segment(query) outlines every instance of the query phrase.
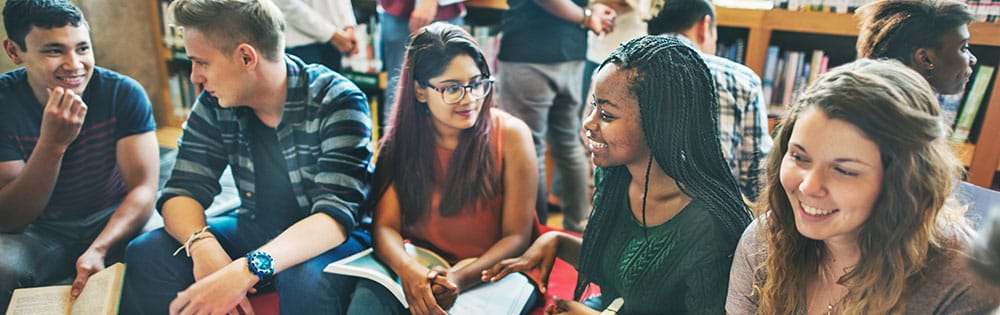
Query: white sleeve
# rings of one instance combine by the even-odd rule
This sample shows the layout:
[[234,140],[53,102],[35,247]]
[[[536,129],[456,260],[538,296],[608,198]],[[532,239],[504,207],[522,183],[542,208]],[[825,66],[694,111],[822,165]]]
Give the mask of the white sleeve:
[[277,5],[284,15],[287,27],[293,28],[298,31],[309,36],[318,41],[329,41],[338,28],[337,28],[339,16],[324,16],[319,12],[301,0],[274,0],[274,3]]

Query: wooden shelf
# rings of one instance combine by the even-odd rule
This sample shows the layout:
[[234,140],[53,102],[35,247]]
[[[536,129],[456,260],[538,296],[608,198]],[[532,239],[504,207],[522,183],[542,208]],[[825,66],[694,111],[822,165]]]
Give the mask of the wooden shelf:
[[[825,12],[793,11],[779,9],[765,10],[740,9],[717,7],[717,22],[720,27],[743,28],[748,29],[745,64],[763,78],[767,51],[773,31],[823,35],[856,37],[859,31],[859,23],[853,14],[842,14]],[[985,112],[980,134],[979,145],[956,145],[955,151],[969,169],[968,181],[979,186],[989,188],[997,171],[1000,171],[1000,141],[987,140],[991,136],[1000,135],[1000,80],[995,80],[991,95],[984,100]],[[990,49],[1000,49],[1000,24],[975,22],[969,26],[971,45],[993,47]],[[980,63],[1000,65],[1000,60],[981,60]]]
[[157,140],[160,147],[166,148],[177,149],[178,147],[178,141],[183,132],[181,128],[177,127],[161,127],[156,130]]

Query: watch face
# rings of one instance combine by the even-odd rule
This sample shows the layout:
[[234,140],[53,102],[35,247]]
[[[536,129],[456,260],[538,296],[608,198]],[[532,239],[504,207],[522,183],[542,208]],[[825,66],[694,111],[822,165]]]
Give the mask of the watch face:
[[247,255],[249,270],[262,279],[272,275],[274,271],[272,257],[267,253],[260,251],[254,251]]

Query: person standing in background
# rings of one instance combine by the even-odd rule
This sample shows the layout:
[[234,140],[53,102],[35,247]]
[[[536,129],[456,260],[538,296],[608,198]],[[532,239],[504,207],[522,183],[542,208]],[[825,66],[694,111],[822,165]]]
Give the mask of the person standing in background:
[[[561,177],[562,206],[565,212],[564,228],[573,231],[583,231],[590,207],[587,191],[587,165],[584,152],[579,140],[582,81],[588,30],[600,34],[612,32],[614,27],[615,11],[602,3],[587,4],[585,0],[555,0],[551,1],[511,0],[501,26],[503,34],[498,58],[500,62],[499,87],[501,108],[527,123],[531,129],[538,159],[540,177],[544,178],[544,159],[547,139]],[[546,220],[545,181],[540,179],[536,209],[542,222]]]
[[388,118],[395,103],[394,97],[397,92],[397,85],[403,64],[407,44],[412,34],[435,21],[442,21],[459,26],[464,25],[465,7],[461,0],[378,0],[379,19],[381,23],[381,49],[384,68],[388,75],[387,87],[384,92],[384,104],[391,104],[380,109],[383,118]]
[[358,52],[358,43],[354,31],[356,20],[351,0],[274,0],[274,2],[283,13],[288,24],[285,29],[286,46],[286,52],[301,58],[304,62],[322,64],[336,72],[341,72],[342,67],[341,60],[344,55],[350,56]]
[[716,15],[712,3],[707,0],[673,0],[664,4],[652,19],[647,21],[648,32],[652,35],[662,35],[676,38],[690,47],[699,51],[713,76],[719,104],[718,120],[719,138],[727,163],[739,182],[741,191],[744,197],[752,201],[756,200],[764,179],[761,169],[764,161],[773,144],[768,131],[766,104],[763,95],[761,80],[759,76],[746,66],[722,57],[715,56],[717,37]]

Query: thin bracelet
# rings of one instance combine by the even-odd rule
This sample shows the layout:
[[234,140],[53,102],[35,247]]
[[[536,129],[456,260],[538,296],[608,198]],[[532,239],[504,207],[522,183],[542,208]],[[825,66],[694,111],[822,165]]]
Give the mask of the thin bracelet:
[[[181,250],[185,251],[188,257],[190,257],[189,249],[191,244],[196,240],[203,238],[208,236],[202,236],[208,232],[209,227],[206,226],[201,229],[191,234],[187,239],[183,245],[176,249],[173,255],[176,256]],[[214,235],[208,234],[209,236],[214,237]]]

